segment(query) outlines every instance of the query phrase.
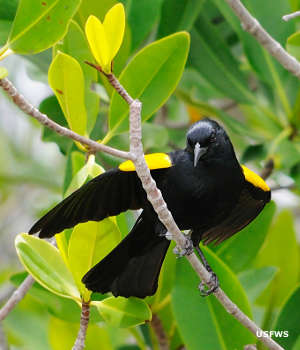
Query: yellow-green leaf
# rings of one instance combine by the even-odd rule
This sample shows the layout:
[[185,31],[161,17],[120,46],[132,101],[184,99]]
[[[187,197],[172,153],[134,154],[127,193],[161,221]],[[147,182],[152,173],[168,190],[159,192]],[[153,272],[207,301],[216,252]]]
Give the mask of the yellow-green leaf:
[[51,63],[48,74],[49,84],[54,92],[59,102],[70,128],[81,135],[85,135],[87,126],[87,118],[84,100],[84,79],[82,70],[79,63],[69,55],[59,52]]
[[30,236],[23,232],[16,237],[15,244],[18,256],[25,268],[34,278],[38,282],[44,287],[54,293],[63,297],[70,298],[80,301],[80,297],[72,276],[70,272],[67,268],[57,248],[56,248],[49,243],[34,236]]
[[100,314],[106,322],[116,327],[121,328],[125,328],[135,326],[143,323],[147,321],[151,320],[152,316],[151,311],[149,307],[146,302],[141,299],[136,298],[132,297],[131,298],[117,297],[111,297],[101,301],[92,301],[92,305],[96,306]]

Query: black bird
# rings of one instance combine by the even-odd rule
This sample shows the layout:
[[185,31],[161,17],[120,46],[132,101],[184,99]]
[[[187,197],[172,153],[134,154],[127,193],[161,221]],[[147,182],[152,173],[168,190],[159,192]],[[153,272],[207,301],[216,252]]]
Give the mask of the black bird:
[[[205,245],[213,241],[217,244],[239,231],[253,220],[270,200],[270,189],[260,177],[246,167],[240,165],[237,159],[231,142],[225,131],[217,122],[206,118],[196,123],[188,130],[186,148],[169,153],[156,153],[145,157],[152,174],[177,224],[181,230],[191,229],[191,241],[200,253],[199,244],[201,240]],[[113,216],[130,209],[143,209],[132,230],[118,246],[83,277],[83,281],[87,288],[93,291],[102,293],[111,292],[116,296],[134,296],[142,298],[152,295],[156,292],[160,270],[170,243],[165,237],[166,229],[160,222],[147,197],[131,161],[126,161],[117,168],[111,169],[88,182],[52,209],[30,229],[29,234],[39,233],[40,238],[50,237],[79,223],[90,221],[99,221],[109,216]]]

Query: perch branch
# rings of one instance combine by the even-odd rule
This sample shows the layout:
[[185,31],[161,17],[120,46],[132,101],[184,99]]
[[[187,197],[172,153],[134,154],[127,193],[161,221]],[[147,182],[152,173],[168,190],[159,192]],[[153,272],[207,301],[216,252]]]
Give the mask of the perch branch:
[[49,128],[58,134],[69,138],[74,140],[78,142],[84,146],[87,146],[90,152],[100,151],[105,152],[111,155],[124,159],[132,159],[132,155],[127,152],[122,151],[99,143],[88,138],[80,135],[67,128],[61,126],[53,121],[46,115],[42,113],[25,99],[17,90],[11,82],[6,78],[0,80],[0,85],[12,99],[15,104],[24,112],[37,120],[43,125]]
[[80,322],[80,326],[78,334],[74,345],[72,349],[73,350],[80,350],[84,349],[87,330],[89,322],[90,314],[90,306],[89,302],[86,302],[82,301],[82,306]]
[[[133,100],[133,102],[129,104],[130,112],[130,152],[135,156],[134,162],[137,174],[141,181],[143,187],[147,194],[147,197],[157,214],[160,220],[171,234],[173,239],[182,251],[186,245],[186,239],[181,232],[175,222],[170,211],[169,211],[160,191],[157,187],[155,182],[152,177],[149,169],[145,161],[142,142],[141,113],[142,103],[137,100]],[[231,301],[221,288],[219,288],[213,293],[229,314],[233,315],[236,319],[255,335],[262,330]],[[210,287],[210,274],[201,263],[195,253],[186,256],[186,258],[200,278]],[[270,337],[258,338],[271,350],[283,350],[283,348],[279,345]],[[117,79],[113,74],[110,80],[113,87],[120,84]],[[124,93],[120,94],[123,98]]]
[[284,49],[277,41],[272,38],[269,34],[261,25],[248,11],[241,2],[240,0],[225,0],[229,5],[240,20],[242,24],[243,29],[245,30],[255,37],[258,42],[276,59],[280,62],[282,66],[298,78],[300,78],[300,63],[292,56],[287,52]]

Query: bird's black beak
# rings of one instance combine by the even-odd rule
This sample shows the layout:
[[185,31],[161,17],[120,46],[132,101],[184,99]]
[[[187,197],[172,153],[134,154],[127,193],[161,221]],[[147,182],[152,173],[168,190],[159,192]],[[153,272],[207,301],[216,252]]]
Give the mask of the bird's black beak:
[[196,167],[199,160],[207,151],[207,147],[201,147],[199,143],[198,142],[195,144],[194,153],[194,167]]

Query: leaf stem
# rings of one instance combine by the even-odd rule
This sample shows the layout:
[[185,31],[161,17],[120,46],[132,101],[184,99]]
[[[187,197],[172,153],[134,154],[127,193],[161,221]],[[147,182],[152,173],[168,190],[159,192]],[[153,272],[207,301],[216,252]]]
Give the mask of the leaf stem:
[[73,350],[80,350],[84,349],[87,330],[89,322],[90,316],[90,301],[86,302],[82,300],[82,306],[80,322],[80,326],[78,334],[74,345],[72,349]]

